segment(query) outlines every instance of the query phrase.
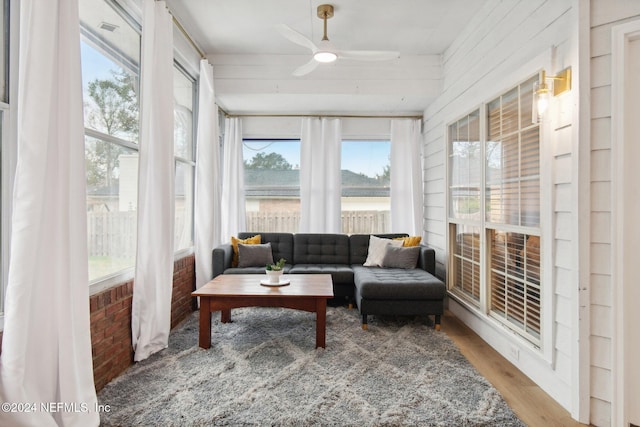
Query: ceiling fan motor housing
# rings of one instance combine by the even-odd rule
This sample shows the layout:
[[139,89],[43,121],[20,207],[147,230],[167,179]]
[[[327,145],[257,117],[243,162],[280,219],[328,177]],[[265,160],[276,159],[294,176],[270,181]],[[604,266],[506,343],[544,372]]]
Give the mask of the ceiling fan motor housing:
[[332,5],[328,4],[323,4],[318,6],[317,11],[317,16],[322,19],[328,19],[333,17],[334,15],[334,9]]

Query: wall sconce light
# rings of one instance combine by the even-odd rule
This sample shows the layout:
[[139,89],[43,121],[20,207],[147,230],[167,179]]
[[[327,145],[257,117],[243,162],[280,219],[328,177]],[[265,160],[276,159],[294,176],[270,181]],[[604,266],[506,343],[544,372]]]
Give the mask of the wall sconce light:
[[540,71],[539,81],[533,84],[533,119],[534,123],[538,123],[546,111],[549,105],[551,93],[554,97],[571,90],[571,68],[568,67],[554,76],[547,76],[544,69]]

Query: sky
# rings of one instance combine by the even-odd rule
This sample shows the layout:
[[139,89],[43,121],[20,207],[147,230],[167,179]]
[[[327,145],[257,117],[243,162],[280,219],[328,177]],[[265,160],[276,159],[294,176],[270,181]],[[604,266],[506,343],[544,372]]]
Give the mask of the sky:
[[[370,177],[374,177],[382,174],[385,166],[390,164],[390,145],[389,141],[365,141],[361,140],[353,141],[344,140],[342,144],[342,160],[341,169],[349,170],[358,173],[362,173]],[[300,162],[300,145],[299,141],[284,140],[286,141],[272,140],[274,141],[244,141],[243,154],[245,160],[249,160],[257,153],[261,152],[268,153],[275,152],[280,154],[294,167],[299,166]]]
[[87,87],[88,82],[97,79],[108,79],[112,77],[111,70],[117,71],[119,68],[115,63],[109,60],[106,56],[99,53],[88,44],[81,40],[82,75],[83,73],[83,88]]

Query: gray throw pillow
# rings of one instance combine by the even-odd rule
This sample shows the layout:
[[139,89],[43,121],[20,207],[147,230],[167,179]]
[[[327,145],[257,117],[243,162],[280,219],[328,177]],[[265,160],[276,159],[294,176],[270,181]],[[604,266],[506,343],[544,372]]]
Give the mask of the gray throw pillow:
[[249,245],[238,243],[238,268],[251,267],[258,267],[260,266],[264,267],[268,264],[273,264],[273,260],[272,249],[270,243],[262,244],[249,244]]
[[387,268],[395,268],[412,269],[416,267],[420,250],[420,246],[408,247],[398,247],[387,245],[385,249],[385,253],[380,266]]

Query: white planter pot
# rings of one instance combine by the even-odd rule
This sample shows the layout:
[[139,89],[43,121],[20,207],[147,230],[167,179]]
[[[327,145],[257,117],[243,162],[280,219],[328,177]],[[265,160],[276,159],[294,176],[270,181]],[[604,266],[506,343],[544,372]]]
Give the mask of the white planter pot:
[[266,272],[268,279],[270,283],[279,283],[280,279],[283,274],[283,270],[276,271],[272,270],[266,270]]

